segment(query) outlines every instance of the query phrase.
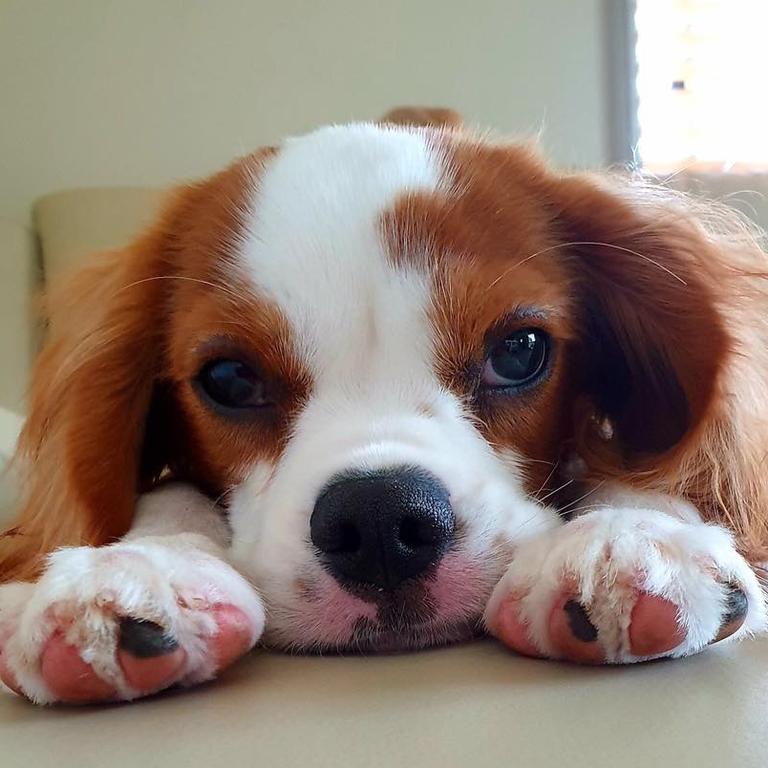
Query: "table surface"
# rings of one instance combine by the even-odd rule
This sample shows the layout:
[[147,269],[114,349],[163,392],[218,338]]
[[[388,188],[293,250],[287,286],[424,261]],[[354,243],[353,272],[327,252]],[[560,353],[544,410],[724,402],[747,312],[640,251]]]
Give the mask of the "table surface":
[[133,766],[167,768],[175,766],[302,766],[344,768],[387,766],[447,767],[554,766],[561,768],[694,768],[766,768],[768,759],[768,642],[756,641],[712,648],[696,658],[619,668],[591,668],[519,658],[487,639],[465,646],[398,656],[309,658],[255,652],[214,684],[125,706],[39,709],[11,696],[0,696],[0,765],[4,768],[61,766]]

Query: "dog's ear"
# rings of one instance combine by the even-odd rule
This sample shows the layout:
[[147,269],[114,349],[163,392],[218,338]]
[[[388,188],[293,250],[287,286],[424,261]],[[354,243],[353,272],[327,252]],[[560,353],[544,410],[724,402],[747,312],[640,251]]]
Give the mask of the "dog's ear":
[[460,128],[464,121],[459,113],[451,108],[402,106],[391,109],[381,118],[380,122],[401,125],[455,128]]
[[22,499],[19,515],[12,528],[0,538],[0,582],[35,576],[45,555],[61,546],[105,543],[124,534],[130,526],[138,488],[170,460],[156,447],[148,461],[141,450],[161,363],[168,281],[160,278],[172,273],[175,260],[175,230],[186,192],[179,192],[155,226],[128,248],[103,255],[61,285],[47,298],[48,338],[33,371],[26,424],[21,435],[15,467],[20,476]]
[[604,183],[588,177],[567,177],[556,182],[550,194],[569,266],[577,286],[582,314],[580,339],[570,351],[582,394],[577,427],[579,450],[597,464],[612,465],[623,471],[658,465],[660,455],[677,450],[701,425],[719,390],[723,370],[733,350],[722,299],[729,280],[727,259],[680,202],[639,186]]

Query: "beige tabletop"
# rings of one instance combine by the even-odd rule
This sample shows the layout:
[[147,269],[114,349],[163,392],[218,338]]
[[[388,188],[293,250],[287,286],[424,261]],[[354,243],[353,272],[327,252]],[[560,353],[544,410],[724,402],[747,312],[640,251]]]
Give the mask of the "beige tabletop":
[[768,642],[752,641],[739,646],[714,648],[694,659],[623,668],[588,668],[529,660],[513,656],[488,640],[467,646],[401,656],[358,658],[306,658],[256,652],[214,685],[133,704],[108,707],[39,709],[9,696],[0,696],[0,764],[1,768],[63,766],[219,767],[250,766],[360,767],[365,766],[483,767],[554,766],[560,768],[751,767],[768,767]]

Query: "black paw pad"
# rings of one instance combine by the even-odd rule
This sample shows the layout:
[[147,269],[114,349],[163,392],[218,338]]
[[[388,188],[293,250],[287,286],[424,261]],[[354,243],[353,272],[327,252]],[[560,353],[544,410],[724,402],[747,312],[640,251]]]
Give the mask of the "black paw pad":
[[564,604],[563,609],[567,616],[569,626],[574,637],[583,642],[593,642],[597,640],[598,633],[596,628],[590,620],[585,608],[581,604],[574,600],[570,600]]
[[738,584],[731,582],[726,585],[727,593],[725,604],[725,611],[722,620],[723,625],[742,620],[746,617],[748,610],[748,600],[746,594]]
[[724,606],[724,613],[719,632],[712,642],[718,642],[734,634],[743,624],[748,611],[748,599],[743,589],[736,582],[730,582],[725,585],[726,591],[726,596]]
[[178,643],[173,637],[168,635],[162,627],[154,622],[125,617],[120,620],[120,635],[119,646],[124,650],[138,658],[151,658],[168,654],[178,649]]

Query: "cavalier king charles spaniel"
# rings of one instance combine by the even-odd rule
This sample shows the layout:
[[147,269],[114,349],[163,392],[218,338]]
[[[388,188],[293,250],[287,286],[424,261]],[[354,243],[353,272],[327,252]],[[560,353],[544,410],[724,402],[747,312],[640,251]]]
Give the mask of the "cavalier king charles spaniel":
[[50,296],[48,337],[33,373],[28,413],[16,461],[23,493],[17,518],[0,540],[0,675],[6,686],[37,703],[125,700],[210,679],[256,644],[296,652],[369,652],[417,649],[489,633],[521,654],[593,664],[625,663],[695,654],[714,642],[753,635],[767,625],[760,567],[768,558],[768,262],[751,230],[733,214],[621,175],[554,172],[528,147],[464,130],[454,112],[400,109],[377,123],[333,126],[257,151],[210,178],[175,190],[154,224],[127,248],[102,255]]

